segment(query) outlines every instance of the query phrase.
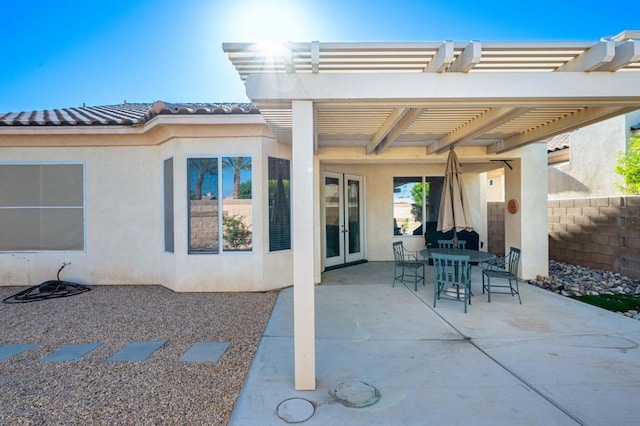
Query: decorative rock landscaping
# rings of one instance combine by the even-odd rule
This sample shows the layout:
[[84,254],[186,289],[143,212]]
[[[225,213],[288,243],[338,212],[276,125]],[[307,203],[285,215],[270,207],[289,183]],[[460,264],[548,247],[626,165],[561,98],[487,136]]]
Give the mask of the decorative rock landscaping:
[[[640,279],[632,279],[610,271],[597,270],[586,267],[549,260],[549,276],[545,277],[538,275],[536,280],[527,280],[528,283],[564,296],[605,295],[619,294],[624,295],[640,295]],[[636,311],[620,312],[625,316],[640,320],[640,313]]]

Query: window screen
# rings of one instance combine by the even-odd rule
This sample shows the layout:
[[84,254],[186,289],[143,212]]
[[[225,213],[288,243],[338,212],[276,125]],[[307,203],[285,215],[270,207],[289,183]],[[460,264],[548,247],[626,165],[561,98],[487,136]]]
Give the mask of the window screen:
[[0,251],[84,250],[84,164],[0,164]]

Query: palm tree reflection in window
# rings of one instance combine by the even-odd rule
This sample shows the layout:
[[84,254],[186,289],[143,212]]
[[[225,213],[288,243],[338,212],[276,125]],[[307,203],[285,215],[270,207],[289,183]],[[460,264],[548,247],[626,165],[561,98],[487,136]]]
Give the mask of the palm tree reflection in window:
[[[224,157],[222,160],[223,174],[223,251],[250,251],[252,247],[252,219],[251,172],[251,157]],[[228,180],[232,176],[232,186],[230,192]]]
[[187,161],[188,176],[189,210],[189,253],[219,253],[219,247],[218,165],[218,158],[194,158]]

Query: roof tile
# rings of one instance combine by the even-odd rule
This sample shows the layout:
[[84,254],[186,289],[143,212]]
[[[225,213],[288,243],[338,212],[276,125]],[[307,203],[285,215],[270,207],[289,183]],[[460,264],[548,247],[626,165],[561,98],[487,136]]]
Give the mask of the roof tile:
[[259,110],[251,103],[169,103],[161,101],[157,101],[153,103],[127,103],[116,105],[85,107],[76,107],[50,110],[0,113],[0,126],[113,126],[117,125],[124,126],[130,126],[144,124],[156,116],[169,114],[178,115],[211,114],[260,114]]
[[571,144],[572,131],[555,136],[547,141],[547,152],[551,152],[558,151],[563,149],[570,148]]

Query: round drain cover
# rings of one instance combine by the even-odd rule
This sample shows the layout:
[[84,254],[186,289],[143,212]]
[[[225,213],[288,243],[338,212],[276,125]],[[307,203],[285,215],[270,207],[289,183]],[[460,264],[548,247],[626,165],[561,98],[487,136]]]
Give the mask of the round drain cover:
[[277,408],[277,415],[285,422],[292,424],[305,422],[313,416],[315,412],[315,407],[313,403],[303,398],[291,398],[281,402]]
[[363,382],[355,381],[356,382],[341,383],[335,388],[334,395],[336,400],[345,406],[356,408],[363,408],[373,405],[379,401],[380,397],[380,392],[375,387]]

